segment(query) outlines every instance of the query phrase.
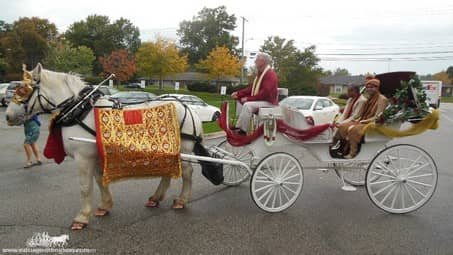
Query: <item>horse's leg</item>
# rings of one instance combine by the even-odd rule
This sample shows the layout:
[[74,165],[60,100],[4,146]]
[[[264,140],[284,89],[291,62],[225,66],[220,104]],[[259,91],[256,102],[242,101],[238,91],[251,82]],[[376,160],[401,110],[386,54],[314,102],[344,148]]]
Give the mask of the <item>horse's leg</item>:
[[78,215],[74,218],[74,222],[72,226],[72,230],[79,230],[83,228],[88,224],[92,211],[93,184],[93,178],[96,160],[91,158],[85,158],[79,155],[75,155],[74,157],[79,169],[79,177],[81,196],[81,209]]
[[[173,205],[173,209],[182,209],[189,200],[191,198],[192,192],[192,178],[193,168],[190,162],[184,161],[182,163],[182,189],[180,194],[178,198],[174,201]],[[188,153],[188,154],[192,153],[194,146],[194,142],[192,141],[186,140],[182,140],[181,147],[181,152],[184,153]]]
[[183,209],[191,197],[192,193],[192,178],[193,168],[190,162],[182,162],[182,177],[183,181],[182,188],[180,195],[174,202],[172,207],[174,208],[172,209]]
[[155,193],[150,197],[145,205],[147,207],[154,208],[159,206],[159,202],[163,200],[168,189],[170,185],[171,179],[170,177],[162,177],[158,187]]
[[95,179],[99,189],[100,190],[101,200],[95,213],[95,216],[106,216],[113,206],[113,201],[111,192],[108,185],[104,186],[102,181],[103,181],[101,170],[97,166],[93,172],[94,172]]

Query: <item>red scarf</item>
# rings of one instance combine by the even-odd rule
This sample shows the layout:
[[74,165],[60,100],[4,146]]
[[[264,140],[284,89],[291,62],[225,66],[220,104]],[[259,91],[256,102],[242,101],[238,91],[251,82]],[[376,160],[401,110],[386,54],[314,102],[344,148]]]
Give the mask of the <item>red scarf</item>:
[[349,104],[347,109],[346,110],[344,114],[345,114],[345,115],[344,119],[348,119],[352,113],[354,106],[358,99],[359,99],[360,95],[357,96],[357,97],[352,100],[351,104]]

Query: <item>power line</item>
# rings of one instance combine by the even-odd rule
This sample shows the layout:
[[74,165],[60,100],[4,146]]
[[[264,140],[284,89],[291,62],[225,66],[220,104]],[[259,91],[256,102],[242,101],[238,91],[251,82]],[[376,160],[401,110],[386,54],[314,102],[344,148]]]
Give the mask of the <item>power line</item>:
[[439,54],[448,54],[453,53],[453,51],[433,51],[429,52],[392,52],[382,53],[384,52],[376,53],[319,53],[316,55],[325,56],[362,56],[381,55],[385,55],[383,56],[390,55],[425,55],[430,54],[428,55]]
[[339,58],[321,58],[321,61],[343,61],[362,62],[375,62],[406,61],[436,61],[453,60],[453,56],[443,56],[441,57],[416,57],[396,58]]

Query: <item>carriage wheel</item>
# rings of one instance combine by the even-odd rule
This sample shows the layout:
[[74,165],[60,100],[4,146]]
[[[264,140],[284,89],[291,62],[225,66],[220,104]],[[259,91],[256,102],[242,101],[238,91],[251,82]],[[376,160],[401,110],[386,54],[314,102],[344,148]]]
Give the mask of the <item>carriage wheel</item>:
[[[230,186],[235,186],[240,184],[248,179],[249,175],[248,171],[244,168],[240,166],[230,165],[225,163],[223,167],[224,180],[223,184]],[[235,147],[231,145],[225,139],[216,147],[218,147],[233,154],[233,157],[237,160],[247,164],[251,166],[253,158],[254,158],[254,154],[247,146]]]
[[414,211],[426,204],[432,196],[437,186],[437,167],[431,156],[425,151],[417,146],[403,144],[390,146],[378,153],[372,161],[368,168],[366,176],[366,186],[368,195],[372,202],[378,207],[387,212],[400,214],[407,213]]
[[365,184],[366,171],[368,166],[368,162],[346,162],[348,163],[343,163],[343,169],[340,167],[335,167],[335,171],[338,177],[342,177],[338,171],[343,171],[343,177],[345,182],[351,185],[356,186],[364,186]]
[[278,152],[269,155],[260,161],[251,179],[250,190],[252,198],[256,205],[261,209],[267,212],[280,212],[288,208],[295,203],[302,190],[304,177],[303,176],[303,170],[301,165],[297,159],[291,155],[286,153]]

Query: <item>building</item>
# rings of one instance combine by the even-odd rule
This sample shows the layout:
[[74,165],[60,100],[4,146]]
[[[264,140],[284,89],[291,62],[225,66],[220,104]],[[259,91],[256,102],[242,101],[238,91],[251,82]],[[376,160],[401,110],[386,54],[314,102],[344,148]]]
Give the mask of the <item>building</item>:
[[453,95],[453,85],[451,84],[443,84],[442,87],[442,97],[452,97]]
[[357,85],[361,85],[364,84],[365,80],[365,76],[363,75],[354,75],[352,76],[330,76],[322,77],[319,79],[320,87],[328,88],[329,94],[342,94],[347,92],[347,86],[353,84]]
[[[166,76],[163,79],[163,86],[173,87],[177,81],[181,87],[185,87],[188,83],[189,84],[200,82],[209,82],[208,74],[204,73],[196,72],[186,72],[182,73],[178,73]],[[218,80],[211,80],[211,84],[216,84],[220,83],[222,85],[232,85],[234,86],[239,84],[239,78],[235,77],[223,77]],[[156,76],[150,77],[143,77],[138,80],[146,80],[146,84],[159,84],[160,77]]]

